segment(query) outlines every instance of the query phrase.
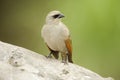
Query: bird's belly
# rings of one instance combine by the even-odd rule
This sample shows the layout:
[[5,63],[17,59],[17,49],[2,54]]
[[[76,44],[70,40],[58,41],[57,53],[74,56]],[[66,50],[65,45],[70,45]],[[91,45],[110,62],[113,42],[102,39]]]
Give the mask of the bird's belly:
[[64,52],[66,51],[66,47],[65,44],[64,39],[60,33],[57,33],[51,32],[51,34],[47,34],[45,40],[45,41],[49,47],[53,50],[57,51]]

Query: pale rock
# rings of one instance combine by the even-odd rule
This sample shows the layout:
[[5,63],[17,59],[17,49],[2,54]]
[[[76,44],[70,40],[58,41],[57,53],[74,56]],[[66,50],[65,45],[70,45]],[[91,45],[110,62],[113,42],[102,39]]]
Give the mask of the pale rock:
[[98,74],[87,69],[82,67],[75,64],[67,63],[69,64],[60,63],[62,62],[55,59],[46,58],[46,57],[32,51],[25,49],[24,48],[13,45],[6,43],[0,41],[0,80],[113,80],[113,79],[109,77],[110,78],[104,78],[99,75]]

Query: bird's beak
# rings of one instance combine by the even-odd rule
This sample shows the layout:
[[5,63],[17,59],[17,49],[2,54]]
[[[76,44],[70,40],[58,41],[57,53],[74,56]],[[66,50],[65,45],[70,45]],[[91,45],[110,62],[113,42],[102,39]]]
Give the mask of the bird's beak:
[[66,17],[62,14],[61,14],[57,17],[60,18]]

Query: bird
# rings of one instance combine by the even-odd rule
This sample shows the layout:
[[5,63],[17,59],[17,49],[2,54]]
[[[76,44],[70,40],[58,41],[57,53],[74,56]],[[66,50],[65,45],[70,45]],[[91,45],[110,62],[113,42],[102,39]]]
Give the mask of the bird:
[[65,17],[64,14],[59,11],[53,10],[55,11],[52,11],[47,14],[45,23],[42,28],[41,31],[41,35],[45,43],[50,51],[49,55],[48,56],[48,57],[52,57],[52,55],[56,58],[54,59],[58,59],[59,57],[59,53],[61,53],[62,61],[63,63],[67,63],[68,62],[73,63],[72,56],[72,43],[70,35],[70,32],[66,25],[60,20]]

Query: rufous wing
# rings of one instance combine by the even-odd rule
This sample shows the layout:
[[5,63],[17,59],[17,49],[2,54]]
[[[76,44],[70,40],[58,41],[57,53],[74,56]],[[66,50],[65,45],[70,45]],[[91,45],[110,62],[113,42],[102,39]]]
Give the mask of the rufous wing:
[[73,63],[72,58],[72,42],[70,38],[69,36],[69,38],[65,40],[66,47],[68,51],[68,61],[72,63]]

